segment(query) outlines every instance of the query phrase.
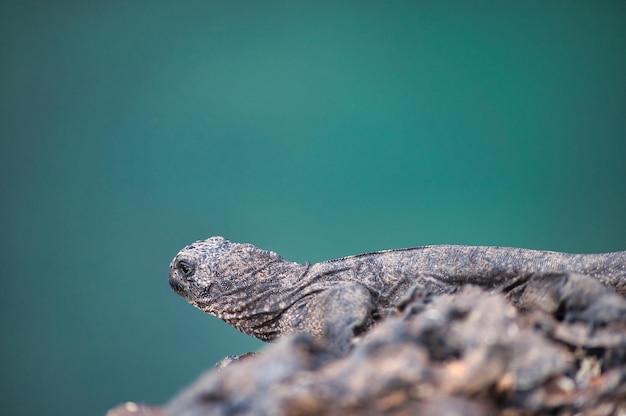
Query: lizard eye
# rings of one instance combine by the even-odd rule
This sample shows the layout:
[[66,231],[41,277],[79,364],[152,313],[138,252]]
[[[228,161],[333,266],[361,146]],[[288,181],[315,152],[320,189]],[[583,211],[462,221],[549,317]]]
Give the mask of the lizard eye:
[[185,261],[179,261],[177,265],[179,270],[181,271],[183,276],[186,277],[190,277],[194,272],[194,267],[189,263]]

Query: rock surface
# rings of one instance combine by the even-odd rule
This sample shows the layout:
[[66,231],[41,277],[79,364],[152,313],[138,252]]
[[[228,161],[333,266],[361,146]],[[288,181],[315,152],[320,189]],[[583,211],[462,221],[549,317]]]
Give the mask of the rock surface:
[[[469,286],[455,294],[443,295],[422,303],[413,301],[396,314],[380,323],[356,342],[349,354],[339,358],[320,341],[303,334],[285,337],[259,354],[221,363],[221,370],[210,370],[162,409],[150,408],[153,413],[124,413],[113,409],[108,416],[152,414],[197,416],[204,415],[380,415],[529,415],[540,414],[563,415],[626,415],[626,322],[621,318],[601,326],[559,317],[558,307],[519,311],[504,295]],[[625,308],[626,300],[618,296],[610,298],[611,302],[593,303],[581,309],[606,308],[611,315]]]
[[586,276],[571,274],[562,278],[538,279],[524,291],[503,293],[474,286],[465,286],[452,293],[434,296],[426,291],[412,291],[398,305],[398,309],[353,341],[348,353],[339,353],[322,339],[302,333],[283,337],[260,353],[226,358],[163,407],[127,403],[109,411],[106,416],[291,415],[534,415],[626,415],[626,300],[613,290]]

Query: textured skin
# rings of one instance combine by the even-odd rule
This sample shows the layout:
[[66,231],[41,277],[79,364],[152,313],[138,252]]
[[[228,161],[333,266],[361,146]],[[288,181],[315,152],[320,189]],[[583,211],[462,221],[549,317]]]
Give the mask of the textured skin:
[[[626,251],[600,254],[573,254],[512,248],[441,245],[391,250],[356,255],[314,264],[301,264],[285,260],[275,252],[260,249],[252,245],[230,242],[220,236],[191,244],[179,252],[170,265],[169,281],[172,288],[196,307],[225,321],[245,333],[266,341],[272,341],[285,334],[304,332],[327,340],[336,351],[346,351],[353,337],[368,329],[377,320],[384,318],[397,309],[398,304],[407,304],[413,297],[454,292],[464,285],[473,284],[488,289],[503,290],[520,309],[539,306],[566,319],[583,320],[595,324],[623,318],[625,312],[618,307],[607,316],[593,316],[593,304],[601,298],[610,300],[618,295],[626,296]],[[570,299],[568,289],[573,284],[582,287],[583,298]]]

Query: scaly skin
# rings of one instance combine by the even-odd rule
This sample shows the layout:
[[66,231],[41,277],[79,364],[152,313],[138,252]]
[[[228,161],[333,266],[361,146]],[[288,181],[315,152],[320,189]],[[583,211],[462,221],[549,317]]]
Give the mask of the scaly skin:
[[[172,288],[196,307],[227,322],[243,332],[266,341],[272,341],[285,334],[303,332],[327,339],[336,352],[346,352],[352,338],[395,310],[402,298],[416,292],[433,294],[452,293],[464,285],[471,284],[508,293],[518,307],[546,304],[549,313],[563,307],[573,309],[570,318],[586,320],[593,324],[623,318],[621,306],[610,316],[596,317],[584,312],[600,296],[618,297],[615,292],[626,297],[626,251],[600,254],[572,254],[514,248],[441,245],[382,251],[341,258],[311,265],[287,261],[274,252],[263,250],[249,244],[232,243],[220,236],[191,244],[179,252],[170,265],[169,281]],[[569,288],[582,288],[588,298],[570,299]]]

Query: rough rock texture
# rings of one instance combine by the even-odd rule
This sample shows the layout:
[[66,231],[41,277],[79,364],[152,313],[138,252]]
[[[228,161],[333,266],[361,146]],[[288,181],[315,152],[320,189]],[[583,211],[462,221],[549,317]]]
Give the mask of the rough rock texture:
[[385,320],[359,340],[347,356],[337,359],[321,341],[304,334],[287,337],[258,355],[226,366],[220,371],[209,371],[166,406],[164,415],[285,415],[352,414],[356,415],[397,414],[521,415],[540,414],[572,415],[581,413],[597,415],[626,414],[626,326],[622,321],[594,329],[583,323],[561,322],[541,310],[522,315],[500,294],[487,292],[477,287],[467,287],[457,294],[439,296],[417,313],[411,310]]

